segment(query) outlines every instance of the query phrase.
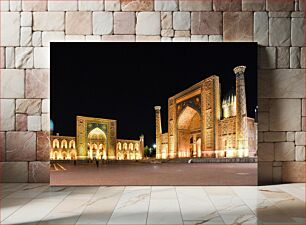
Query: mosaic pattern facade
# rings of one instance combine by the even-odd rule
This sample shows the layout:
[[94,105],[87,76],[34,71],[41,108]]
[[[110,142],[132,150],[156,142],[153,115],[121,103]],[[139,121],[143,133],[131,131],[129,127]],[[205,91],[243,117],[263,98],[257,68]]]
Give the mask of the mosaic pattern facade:
[[77,116],[77,133],[76,137],[58,136],[51,136],[51,141],[50,160],[63,160],[86,159],[99,159],[122,160],[138,160],[143,158],[144,144],[144,136],[142,135],[139,140],[133,140],[117,139],[116,132],[117,131],[116,120],[97,118]]
[[245,67],[241,66],[234,69],[236,76],[236,94],[231,97],[231,100],[225,99],[221,102],[219,77],[214,75],[200,82],[168,99],[168,133],[162,133],[160,111],[160,107],[155,107],[156,113],[156,133],[157,153],[157,158],[196,157],[257,157],[257,124],[253,118],[247,117],[244,71]]

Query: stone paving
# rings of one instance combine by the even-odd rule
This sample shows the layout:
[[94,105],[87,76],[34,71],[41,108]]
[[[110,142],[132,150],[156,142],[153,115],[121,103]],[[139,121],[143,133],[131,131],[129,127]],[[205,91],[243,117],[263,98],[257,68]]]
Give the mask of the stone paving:
[[285,184],[281,185],[253,187],[247,186],[228,186],[220,187],[186,186],[182,187],[168,186],[120,186],[114,187],[110,186],[78,187],[50,187],[46,184],[1,184],[1,224],[130,224],[305,224],[305,184]]
[[179,163],[164,163],[160,164],[140,163],[115,164],[101,165],[97,168],[95,163],[91,164],[80,164],[76,166],[72,164],[62,163],[55,164],[55,169],[51,169],[50,180],[50,185],[257,185],[257,163]]

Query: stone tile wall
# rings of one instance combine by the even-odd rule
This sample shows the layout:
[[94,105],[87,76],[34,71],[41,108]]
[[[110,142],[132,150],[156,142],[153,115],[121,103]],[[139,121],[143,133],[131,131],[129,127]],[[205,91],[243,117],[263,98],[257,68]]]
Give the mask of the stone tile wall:
[[253,41],[259,44],[258,62],[259,128],[259,184],[305,181],[305,83],[304,70],[305,66],[304,19],[304,0],[298,0],[100,0],[1,0],[0,79],[0,162],[2,174],[1,179],[5,182],[49,182],[48,146],[49,140],[49,78],[49,41],[121,41],[138,42],[145,41],[178,42],[218,42]]

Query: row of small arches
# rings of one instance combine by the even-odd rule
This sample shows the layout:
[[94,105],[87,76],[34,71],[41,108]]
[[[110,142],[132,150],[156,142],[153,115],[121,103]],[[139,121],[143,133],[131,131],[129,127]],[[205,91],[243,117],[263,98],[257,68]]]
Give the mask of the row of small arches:
[[60,142],[58,139],[54,139],[52,145],[53,148],[69,148],[67,147],[74,149],[75,149],[75,141],[73,140],[69,141],[69,145],[66,139],[64,139]]
[[120,142],[118,142],[117,145],[117,150],[134,150],[138,151],[139,150],[139,146],[138,143],[132,144],[134,143],[128,143],[130,144],[126,143],[123,143],[123,144]]

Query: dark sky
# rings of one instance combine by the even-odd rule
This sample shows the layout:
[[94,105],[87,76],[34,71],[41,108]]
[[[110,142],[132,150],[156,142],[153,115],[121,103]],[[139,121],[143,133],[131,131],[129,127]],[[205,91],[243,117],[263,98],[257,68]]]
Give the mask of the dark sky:
[[235,76],[233,72],[234,67],[240,65],[246,65],[246,86],[248,115],[254,118],[254,110],[257,104],[257,43],[100,43],[51,43],[51,117],[54,123],[54,132],[63,135],[76,135],[76,115],[113,119],[117,119],[117,138],[138,139],[141,134],[145,134],[145,144],[151,146],[155,141],[155,118],[154,105],[162,105],[162,120],[163,132],[167,132],[167,104],[168,98],[198,82],[212,75],[218,75],[220,79],[223,97],[230,89],[235,87]]

